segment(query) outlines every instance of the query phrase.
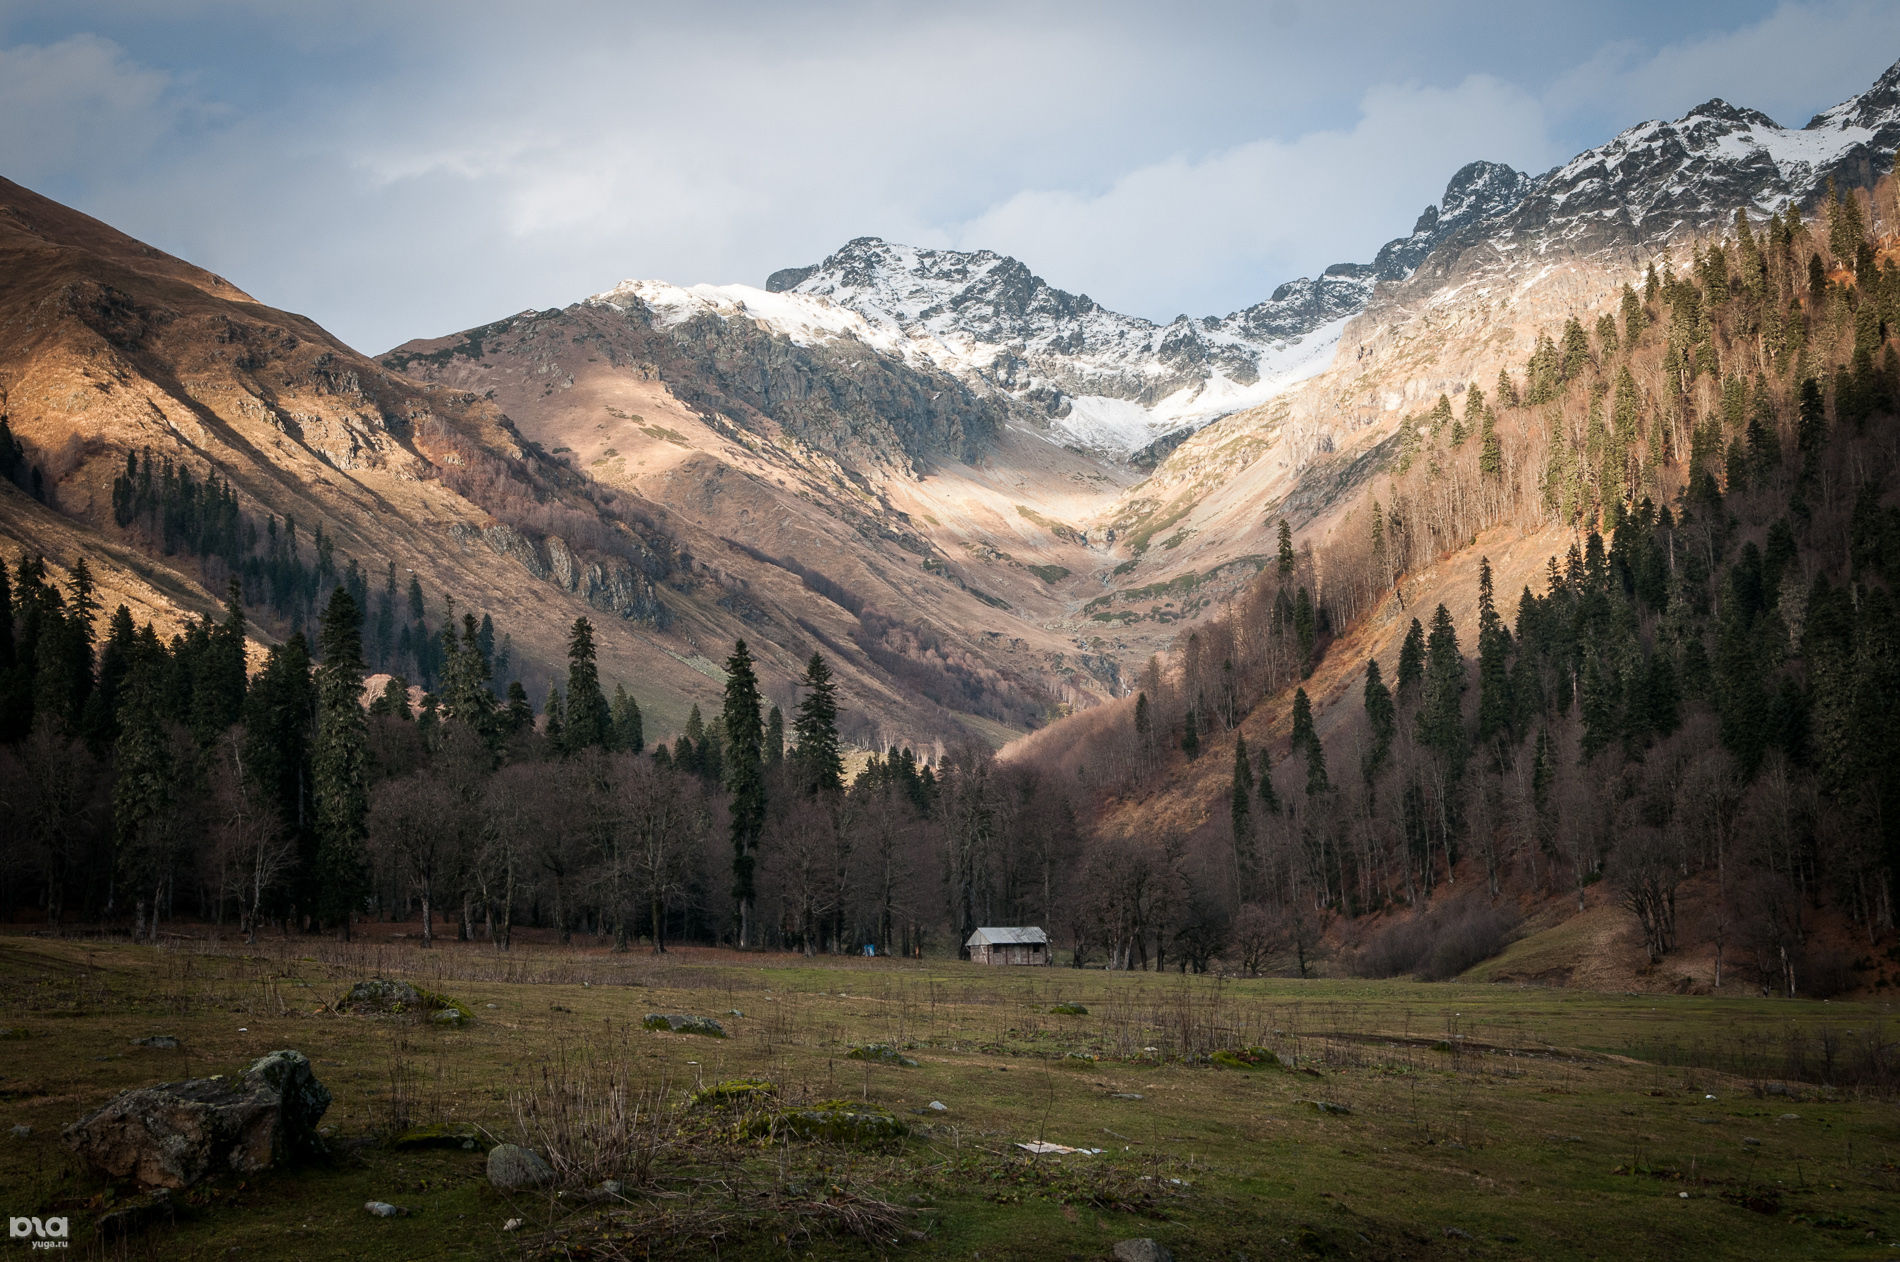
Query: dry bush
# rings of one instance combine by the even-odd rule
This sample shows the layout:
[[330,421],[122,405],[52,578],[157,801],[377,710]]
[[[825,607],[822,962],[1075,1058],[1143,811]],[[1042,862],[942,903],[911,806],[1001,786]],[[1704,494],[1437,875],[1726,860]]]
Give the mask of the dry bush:
[[1520,920],[1514,909],[1494,905],[1472,896],[1451,905],[1387,925],[1375,934],[1355,958],[1353,972],[1360,977],[1388,978],[1411,973],[1427,981],[1446,980],[1501,952],[1514,938]]
[[665,1107],[666,1086],[651,1087],[643,1082],[635,1055],[624,1030],[607,1035],[601,1043],[559,1044],[546,1059],[529,1069],[509,1098],[523,1145],[544,1155],[562,1182],[587,1187],[611,1178],[631,1187],[651,1183],[659,1157],[677,1143],[676,1125]]

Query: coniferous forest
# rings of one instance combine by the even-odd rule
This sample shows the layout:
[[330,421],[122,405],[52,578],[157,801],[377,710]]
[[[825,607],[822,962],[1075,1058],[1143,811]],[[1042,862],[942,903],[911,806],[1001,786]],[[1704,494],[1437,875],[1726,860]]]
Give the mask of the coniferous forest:
[[[1714,947],[1717,968],[1789,996],[1845,989],[1892,936],[1900,863],[1900,736],[1886,711],[1900,694],[1900,351],[1900,269],[1871,227],[1892,182],[1828,197],[1816,215],[1737,216],[1731,232],[1625,286],[1614,309],[1539,337],[1529,361],[1405,421],[1383,474],[1340,528],[1315,546],[1280,522],[1277,554],[1233,603],[1143,670],[1133,696],[1045,728],[1003,758],[974,745],[925,764],[906,748],[853,754],[840,739],[841,696],[822,655],[807,662],[789,715],[771,705],[744,642],[731,645],[721,706],[661,743],[624,686],[600,679],[588,619],[572,624],[565,676],[536,698],[515,679],[506,629],[441,595],[369,571],[290,519],[250,520],[229,486],[132,452],[112,491],[115,522],[158,550],[214,559],[229,585],[224,611],[169,639],[99,606],[84,562],[58,581],[31,555],[0,567],[0,914],[64,928],[110,923],[147,940],[186,919],[249,933],[348,933],[362,920],[399,921],[425,945],[444,933],[507,948],[518,929],[656,950],[680,939],[827,952],[952,950],[978,924],[1043,923],[1080,965],[1265,968],[1450,976],[1501,949],[1526,908],[1609,889],[1658,963],[1689,944]],[[1479,563],[1474,624],[1459,626],[1446,607],[1402,610],[1396,655],[1341,661],[1402,599],[1406,582],[1495,529],[1563,532],[1540,582],[1504,592]],[[1220,787],[1186,820],[1142,810],[1169,785],[1203,784],[1212,757]],[[1350,694],[1323,705],[1307,686],[1344,670]],[[247,657],[259,615],[272,627],[268,652]]]

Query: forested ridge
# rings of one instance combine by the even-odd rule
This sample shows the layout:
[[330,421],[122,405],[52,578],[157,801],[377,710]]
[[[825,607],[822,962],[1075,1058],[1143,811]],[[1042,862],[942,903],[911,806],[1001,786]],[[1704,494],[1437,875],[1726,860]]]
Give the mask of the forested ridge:
[[[1900,851],[1900,738],[1884,711],[1900,693],[1900,644],[1891,585],[1900,574],[1900,267],[1888,253],[1894,186],[1888,181],[1760,222],[1738,214],[1733,232],[1627,285],[1615,307],[1541,338],[1528,362],[1406,421],[1390,470],[1332,536],[1313,547],[1281,523],[1278,554],[1230,607],[1145,668],[1135,697],[1055,725],[999,758],[968,746],[927,767],[907,750],[876,751],[850,778],[838,730],[851,705],[814,654],[790,716],[766,705],[745,644],[732,646],[722,710],[649,750],[636,697],[599,680],[588,621],[573,624],[566,679],[536,703],[510,675],[506,631],[445,599],[433,619],[419,586],[301,555],[293,522],[246,528],[220,488],[132,458],[113,500],[119,523],[176,548],[230,558],[227,608],[170,641],[98,607],[83,563],[59,583],[31,556],[0,572],[4,913],[60,926],[107,921],[148,937],[183,916],[230,923],[248,932],[344,932],[363,917],[408,921],[426,943],[446,925],[506,949],[520,924],[658,950],[675,938],[816,950],[943,950],[980,924],[1043,923],[1082,964],[1309,969],[1329,949],[1336,968],[1449,976],[1503,946],[1522,908],[1608,882],[1658,962],[1692,939],[1716,945],[1718,964],[1791,995],[1856,984],[1851,961],[1818,946],[1817,924],[1847,925],[1870,957],[1892,936]],[[1357,668],[1351,705],[1318,715],[1302,684],[1415,577],[1495,528],[1527,532],[1558,525],[1575,537],[1534,589],[1499,593],[1481,564],[1476,626],[1415,609],[1397,657]],[[1218,757],[1224,790],[1190,826],[1144,822],[1139,803]],[[247,672],[247,600],[293,629]],[[364,705],[373,667],[415,677],[394,677]],[[1690,887],[1700,891],[1692,923],[1677,914]]]

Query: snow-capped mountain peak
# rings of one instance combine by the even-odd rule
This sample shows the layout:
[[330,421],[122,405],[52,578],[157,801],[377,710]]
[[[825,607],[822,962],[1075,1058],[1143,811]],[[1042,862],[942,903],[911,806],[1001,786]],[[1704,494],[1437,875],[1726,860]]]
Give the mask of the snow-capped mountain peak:
[[1389,243],[1371,264],[1335,264],[1317,277],[1286,282],[1263,302],[1226,316],[1178,317],[1164,324],[1106,309],[1092,299],[1051,286],[1018,260],[986,250],[962,251],[916,247],[869,237],[854,239],[818,264],[775,272],[766,283],[772,293],[823,299],[861,315],[868,324],[931,356],[938,366],[1010,396],[1042,415],[1055,433],[1083,445],[1124,455],[1138,450],[1165,433],[1260,403],[1327,367],[1345,322],[1364,308],[1378,280],[1403,278],[1449,233],[1509,209],[1530,185],[1529,176],[1499,164],[1478,162],[1454,175],[1441,205],[1428,208],[1410,236]]

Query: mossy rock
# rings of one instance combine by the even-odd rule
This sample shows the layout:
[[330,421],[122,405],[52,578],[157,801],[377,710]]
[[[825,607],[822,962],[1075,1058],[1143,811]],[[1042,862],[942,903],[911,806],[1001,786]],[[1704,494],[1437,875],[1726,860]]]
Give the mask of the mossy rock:
[[1073,1068],[1079,1068],[1091,1066],[1098,1063],[1099,1057],[1093,1053],[1078,1051],[1071,1051],[1062,1056],[1062,1063]]
[[737,1078],[719,1081],[696,1092],[688,1101],[688,1109],[704,1109],[759,1105],[775,1100],[778,1094],[778,1086],[769,1080],[758,1078]]
[[847,1053],[848,1059],[904,1067],[919,1067],[919,1062],[907,1056],[891,1045],[874,1043],[853,1048]]
[[451,1149],[472,1150],[484,1144],[485,1138],[479,1128],[469,1123],[436,1123],[414,1127],[392,1140],[392,1147],[401,1150],[445,1148]]
[[355,983],[335,1005],[338,1010],[363,1015],[404,1015],[425,1016],[444,1025],[460,1025],[472,1020],[472,1013],[465,1005],[451,997],[417,987],[405,981],[376,978]]
[[832,1100],[784,1110],[754,1119],[742,1129],[753,1138],[783,1137],[805,1141],[850,1145],[875,1144],[901,1138],[909,1133],[907,1124],[882,1107],[849,1100]]
[[650,1013],[645,1016],[642,1022],[643,1027],[649,1030],[666,1031],[717,1038],[726,1038],[728,1034],[719,1022],[711,1018],[685,1014],[666,1014]]
[[1085,1005],[1078,1003],[1059,1003],[1050,1008],[1049,1012],[1054,1015],[1088,1015],[1089,1010]]

